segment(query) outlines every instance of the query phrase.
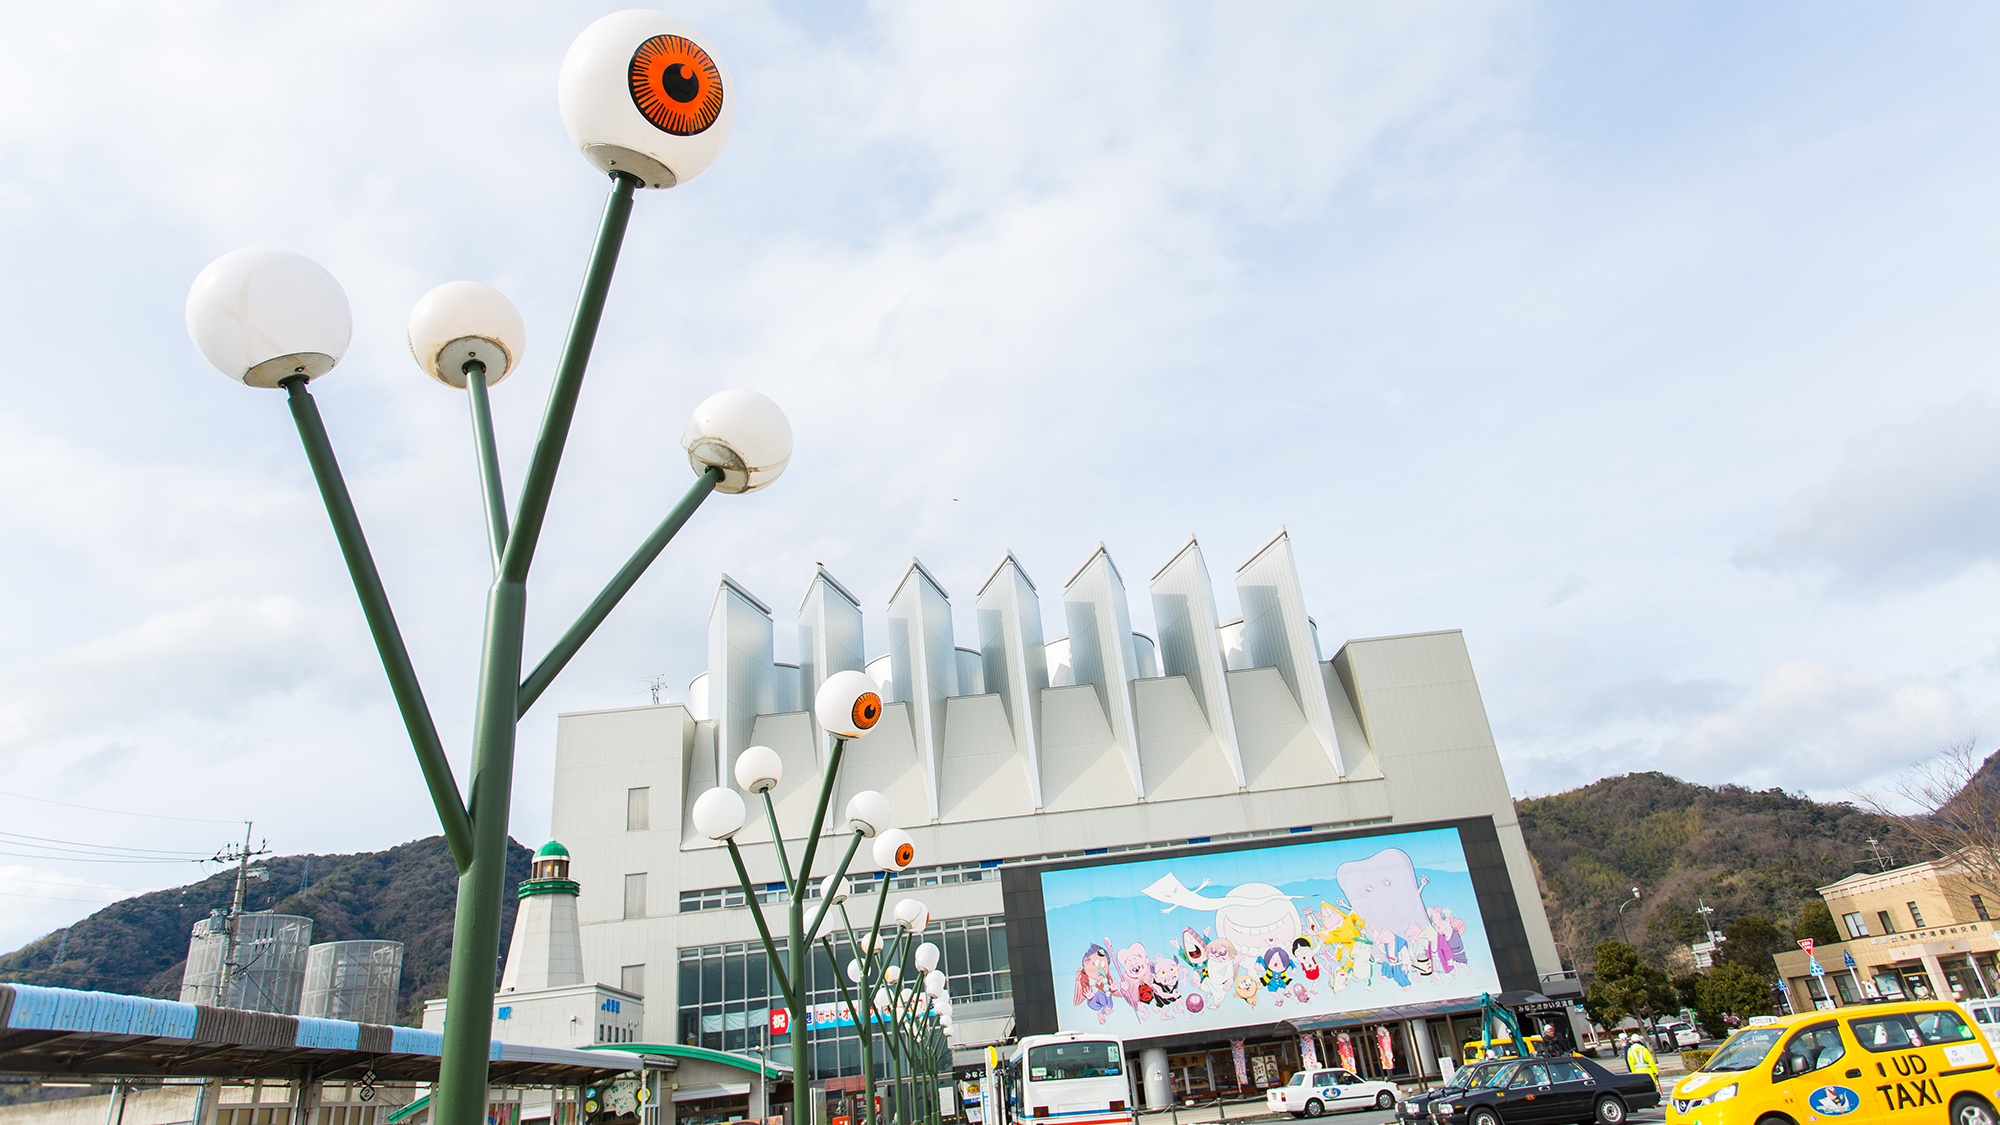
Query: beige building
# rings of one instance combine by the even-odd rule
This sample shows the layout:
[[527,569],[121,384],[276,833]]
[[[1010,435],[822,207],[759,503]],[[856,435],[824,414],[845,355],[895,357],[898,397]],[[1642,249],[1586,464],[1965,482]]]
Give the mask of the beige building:
[[[1996,974],[1996,952],[2000,952],[2000,924],[1993,920],[1999,905],[1973,885],[1958,862],[1948,858],[1876,872],[1861,872],[1819,889],[1844,940],[1815,948],[1810,959],[1803,949],[1782,953],[1775,959],[1795,1010],[1849,1005],[1867,998],[1911,999],[1950,998],[1965,1004],[1988,1030],[2000,1025],[2000,974]],[[1811,973],[1814,960],[1824,975]]]

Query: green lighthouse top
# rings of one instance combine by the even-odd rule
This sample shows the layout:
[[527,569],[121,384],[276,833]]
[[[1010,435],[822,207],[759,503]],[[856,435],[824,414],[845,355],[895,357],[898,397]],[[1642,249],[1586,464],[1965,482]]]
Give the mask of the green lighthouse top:
[[537,895],[557,894],[573,896],[579,894],[579,885],[569,878],[570,856],[566,848],[558,842],[550,841],[539,849],[531,862],[530,876],[520,884],[517,893],[522,900]]

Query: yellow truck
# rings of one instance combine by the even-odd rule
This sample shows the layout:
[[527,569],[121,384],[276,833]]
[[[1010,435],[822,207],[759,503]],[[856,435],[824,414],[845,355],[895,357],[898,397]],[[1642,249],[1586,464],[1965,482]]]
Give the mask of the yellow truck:
[[1667,1125],[1814,1125],[1840,1118],[1903,1125],[1949,1122],[1953,1125],[2000,1125],[1994,1109],[2000,1090],[1994,1055],[1969,1014],[1956,1004],[1939,1000],[1867,1004],[1802,1013],[1736,1031],[1703,1066],[1674,1085],[1666,1114]]

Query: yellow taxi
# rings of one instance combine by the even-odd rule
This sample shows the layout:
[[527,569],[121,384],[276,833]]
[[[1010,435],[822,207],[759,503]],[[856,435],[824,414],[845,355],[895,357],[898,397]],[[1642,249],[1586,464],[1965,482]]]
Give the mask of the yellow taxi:
[[1999,1125],[2000,1077],[1986,1040],[1965,1010],[1947,1001],[1871,1003],[1798,1014],[1735,1032],[1701,1068],[1674,1085],[1666,1116],[1669,1125],[1815,1125],[1851,1115],[1855,1121],[1965,1125]]

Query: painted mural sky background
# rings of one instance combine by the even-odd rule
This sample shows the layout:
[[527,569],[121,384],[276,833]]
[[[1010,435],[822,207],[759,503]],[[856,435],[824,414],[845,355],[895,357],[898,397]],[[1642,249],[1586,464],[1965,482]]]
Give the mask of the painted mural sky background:
[[[1277,845],[1200,856],[1133,861],[1046,872],[1041,877],[1058,1023],[1065,1030],[1160,1034],[1182,1029],[1243,1026],[1303,1015],[1359,1011],[1401,1004],[1475,996],[1501,990],[1457,830],[1439,829],[1353,839]],[[1204,948],[1192,961],[1180,951],[1188,927],[1200,933]],[[1293,946],[1301,931],[1320,931],[1304,951]],[[1271,973],[1268,950],[1274,945],[1287,952]],[[1366,940],[1354,941],[1353,915],[1363,919]],[[1101,966],[1091,962],[1093,946],[1107,953]],[[1142,972],[1135,944],[1144,949]]]

